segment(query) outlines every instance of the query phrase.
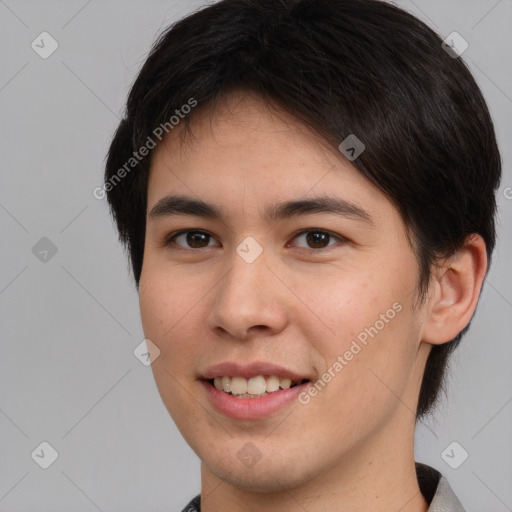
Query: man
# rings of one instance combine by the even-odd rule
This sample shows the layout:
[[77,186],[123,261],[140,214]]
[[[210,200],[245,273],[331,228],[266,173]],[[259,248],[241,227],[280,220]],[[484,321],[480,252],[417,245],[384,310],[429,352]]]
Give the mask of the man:
[[432,409],[442,383],[447,358],[470,326],[495,244],[495,194],[501,176],[500,157],[488,109],[469,71],[427,26],[393,5],[374,0],[223,0],[183,19],[160,36],[128,95],[127,110],[109,150],[104,186],[122,241],[128,248],[139,294],[142,324],[153,361],[152,368],[161,397],[184,438],[201,459],[202,492],[183,510],[222,511],[360,510],[416,512],[464,510],[445,479],[434,469],[414,462],[414,423]]

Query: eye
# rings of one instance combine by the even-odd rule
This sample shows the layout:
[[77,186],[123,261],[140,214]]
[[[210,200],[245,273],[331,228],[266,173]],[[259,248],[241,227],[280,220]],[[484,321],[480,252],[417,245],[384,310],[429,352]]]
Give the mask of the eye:
[[[165,242],[165,246],[169,246],[176,245],[184,249],[200,249],[219,245],[209,243],[215,241],[212,235],[202,230],[184,230],[170,235]],[[306,246],[302,245],[297,246],[304,249],[324,249],[336,244],[334,242],[347,242],[348,240],[343,237],[321,229],[311,228],[300,232],[294,235],[293,240],[301,239],[305,240]],[[292,244],[288,243],[287,248]]]
[[[204,248],[210,246],[209,242],[213,240],[213,236],[206,232],[198,230],[189,230],[175,233],[171,235],[166,239],[165,244],[167,246],[174,244],[186,249],[199,249]],[[184,243],[177,243],[179,239]]]
[[327,231],[313,228],[313,229],[304,230],[295,235],[293,239],[304,239],[307,245],[306,247],[302,246],[301,248],[314,249],[323,249],[335,244],[329,244],[330,239],[336,239],[332,242],[338,241],[343,242],[348,242],[345,238],[339,235],[335,235]]

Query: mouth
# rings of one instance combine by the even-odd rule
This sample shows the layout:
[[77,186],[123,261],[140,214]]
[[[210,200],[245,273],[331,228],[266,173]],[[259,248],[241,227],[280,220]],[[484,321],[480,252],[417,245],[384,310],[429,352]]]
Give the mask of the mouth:
[[211,404],[218,412],[234,420],[263,420],[281,412],[295,403],[300,393],[313,382],[314,375],[297,371],[270,362],[258,361],[250,363],[242,363],[231,361],[226,361],[205,369],[198,377]]
[[276,392],[293,388],[309,382],[309,379],[292,379],[275,375],[258,375],[248,379],[241,376],[220,376],[209,379],[205,379],[209,384],[225,394],[238,398],[261,398]]

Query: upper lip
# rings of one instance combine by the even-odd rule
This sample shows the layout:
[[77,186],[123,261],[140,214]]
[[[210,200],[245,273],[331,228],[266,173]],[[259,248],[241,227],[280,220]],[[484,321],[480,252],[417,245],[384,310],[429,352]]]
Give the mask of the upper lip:
[[266,376],[277,376],[281,378],[288,378],[294,381],[311,380],[307,375],[296,372],[275,364],[267,362],[256,362],[249,364],[242,364],[231,362],[224,362],[208,367],[202,374],[202,379],[209,380],[218,377],[228,376],[231,377],[243,377],[247,379],[261,375]]

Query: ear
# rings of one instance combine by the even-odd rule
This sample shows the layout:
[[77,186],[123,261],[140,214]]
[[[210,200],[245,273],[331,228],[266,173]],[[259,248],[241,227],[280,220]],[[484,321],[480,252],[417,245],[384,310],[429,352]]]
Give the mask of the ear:
[[443,344],[452,340],[464,329],[471,319],[476,307],[487,269],[487,256],[485,242],[479,234],[472,234],[467,237],[463,246],[451,257],[440,264],[431,283],[432,290],[429,295],[428,315],[424,324],[422,340],[433,345]]

